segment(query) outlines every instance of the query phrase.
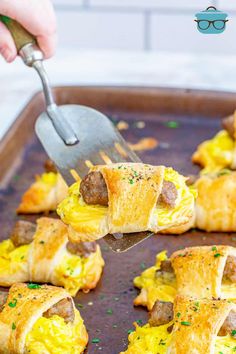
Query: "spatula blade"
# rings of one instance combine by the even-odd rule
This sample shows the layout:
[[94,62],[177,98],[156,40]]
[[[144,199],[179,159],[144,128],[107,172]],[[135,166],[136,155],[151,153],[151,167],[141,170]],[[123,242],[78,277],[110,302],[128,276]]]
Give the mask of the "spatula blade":
[[47,113],[42,113],[37,120],[35,128],[38,137],[49,156],[55,163],[58,169],[69,186],[75,181],[70,172],[74,169],[82,179],[87,174],[89,169],[85,162],[89,161],[94,165],[105,163],[102,151],[113,162],[126,162],[130,161],[141,162],[139,158],[128,146],[111,121],[103,114],[91,108],[78,105],[66,105],[60,107],[61,112],[76,134],[79,140],[78,144],[71,146],[67,146],[58,135]]

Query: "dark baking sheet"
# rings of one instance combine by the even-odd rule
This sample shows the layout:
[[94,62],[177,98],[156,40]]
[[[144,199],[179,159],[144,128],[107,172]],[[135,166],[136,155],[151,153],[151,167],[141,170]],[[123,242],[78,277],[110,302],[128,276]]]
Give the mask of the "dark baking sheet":
[[[121,132],[129,142],[136,142],[143,137],[155,137],[160,144],[156,149],[140,153],[140,157],[145,163],[171,165],[183,174],[196,173],[199,167],[191,165],[191,154],[200,142],[211,137],[219,130],[220,124],[219,118],[233,111],[236,100],[236,95],[221,93],[181,90],[155,89],[139,89],[89,88],[57,88],[55,93],[59,103],[79,103],[86,104],[99,109],[106,113],[116,122],[123,119],[129,123],[130,129]],[[209,234],[194,230],[182,236],[170,236],[166,235],[154,236],[124,254],[113,254],[102,240],[100,243],[106,264],[103,276],[97,288],[88,294],[79,293],[76,300],[89,332],[90,340],[87,351],[90,354],[102,353],[107,354],[116,354],[125,349],[127,345],[128,330],[131,329],[133,321],[142,320],[144,324],[147,319],[147,311],[142,308],[133,308],[133,300],[138,292],[133,286],[133,278],[141,273],[144,266],[148,267],[154,263],[156,253],[166,248],[170,253],[175,250],[187,246],[213,244],[230,244],[236,246],[236,239],[234,234],[213,233]],[[43,166],[46,156],[33,131],[33,124],[37,116],[43,109],[42,95],[38,94],[33,99],[20,116],[0,145],[1,183],[2,187],[0,191],[0,213],[1,239],[7,238],[10,230],[15,221],[20,218],[34,220],[36,216],[16,216],[15,211],[23,193],[34,179],[34,175],[43,171]],[[136,121],[143,121],[146,125],[144,129],[137,129]],[[177,122],[177,128],[168,127],[168,121]],[[99,343],[92,343],[92,338],[99,338]]]

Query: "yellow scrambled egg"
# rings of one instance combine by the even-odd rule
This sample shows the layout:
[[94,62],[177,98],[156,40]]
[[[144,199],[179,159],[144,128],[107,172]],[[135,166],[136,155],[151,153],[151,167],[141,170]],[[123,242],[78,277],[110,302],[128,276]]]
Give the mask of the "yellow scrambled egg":
[[[137,297],[134,302],[136,306],[137,305],[147,306],[150,311],[157,300],[173,302],[176,294],[176,279],[173,273],[167,273],[163,275],[157,274],[156,275],[156,271],[160,269],[161,260],[167,260],[166,251],[163,251],[156,256],[156,264],[153,266],[147,269],[139,276],[134,279],[134,285],[141,289],[141,293]],[[226,280],[223,277],[222,284],[222,298],[233,300],[236,300],[236,284]]]
[[93,287],[99,279],[104,265],[104,261],[102,257],[101,252],[98,246],[96,252],[90,254],[87,258],[74,255],[67,254],[56,268],[55,273],[57,277],[58,285],[63,286],[73,297],[81,289],[89,289]]
[[[171,333],[168,333],[167,328],[171,326],[172,322],[168,323],[168,324],[157,327],[152,327],[148,324],[142,327],[136,326],[136,330],[129,335],[129,344],[128,348],[125,352],[119,353],[122,354],[166,354],[171,340]],[[215,345],[215,354],[221,354],[219,353],[227,354],[231,354],[235,353],[236,347],[236,340],[230,336],[217,337],[217,335]]]
[[0,243],[0,274],[13,274],[21,269],[27,262],[29,247],[29,245],[24,245],[19,247],[15,247],[11,240],[9,239]]
[[199,145],[196,152],[193,155],[193,162],[198,163],[205,168],[201,172],[204,173],[212,173],[231,166],[233,160],[234,148],[234,143],[233,139],[229,136],[228,131],[222,130],[211,139],[204,142]]
[[38,319],[31,330],[27,335],[26,340],[26,353],[35,354],[79,354],[83,352],[87,343],[87,334],[84,326],[83,321],[78,311],[76,309],[75,314],[75,322],[66,324],[63,318],[57,315],[55,315],[50,318],[42,317]]
[[[80,233],[84,232],[86,234],[99,234],[102,223],[104,223],[108,214],[108,207],[99,205],[86,205],[79,193],[80,183],[77,182],[69,188],[69,196],[62,201],[58,206],[57,211],[63,222],[72,226],[72,228],[76,230],[79,226]],[[189,211],[192,207],[194,202],[194,197],[196,197],[196,192],[188,187],[185,182],[185,178],[171,168],[166,168],[164,180],[173,182],[177,188],[178,196],[175,208],[170,209],[160,205],[155,211],[159,226],[168,226],[176,221],[180,220],[180,222],[187,222],[189,218],[188,217]]]

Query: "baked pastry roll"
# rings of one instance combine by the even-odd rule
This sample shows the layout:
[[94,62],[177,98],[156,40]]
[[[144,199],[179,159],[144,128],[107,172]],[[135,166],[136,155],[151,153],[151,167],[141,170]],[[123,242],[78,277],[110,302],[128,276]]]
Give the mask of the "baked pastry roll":
[[21,202],[17,209],[17,213],[22,214],[35,214],[43,212],[47,212],[56,210],[58,204],[65,198],[67,194],[68,188],[65,182],[59,173],[55,172],[44,172],[41,176],[37,176],[35,181],[24,194],[22,198]]
[[134,305],[138,305],[147,306],[148,310],[152,309],[156,300],[172,302],[177,294],[199,298],[216,298],[221,297],[227,299],[236,300],[236,248],[228,246],[205,246],[201,247],[192,247],[177,251],[168,259],[165,251],[158,254],[156,260],[156,264],[146,270],[138,277],[134,278],[134,285],[142,290],[134,301]]
[[62,220],[69,225],[70,239],[74,241],[92,241],[100,238],[109,233],[126,233],[139,232],[148,230],[153,232],[157,232],[174,226],[177,227],[189,222],[194,212],[194,194],[185,183],[186,179],[171,168],[167,168],[163,166],[154,166],[137,163],[122,163],[93,167],[90,172],[83,180],[72,185],[69,190],[69,195],[59,206],[57,210]]
[[104,264],[99,245],[95,243],[80,243],[74,244],[68,240],[68,227],[59,220],[44,217],[37,220],[37,227],[31,223],[22,221],[17,223],[11,234],[11,238],[0,243],[0,286],[9,286],[16,282],[23,282],[30,281],[40,283],[50,283],[58,286],[62,286],[73,296],[81,289],[86,292],[94,288],[97,284],[101,276]]
[[64,289],[47,285],[25,284],[18,283],[11,287],[8,296],[4,299],[1,295],[0,326],[0,343],[1,353],[10,354],[27,354],[25,353],[37,354],[41,353],[46,354],[57,353],[59,347],[62,353],[73,354],[79,354],[83,352],[88,342],[88,335],[79,312],[76,308],[71,297]]
[[196,202],[196,212],[195,227],[208,231],[220,231],[227,232],[236,231],[236,172],[231,172],[231,173],[218,176],[216,175],[203,175],[195,184],[198,191],[198,196]]
[[192,161],[197,164],[201,165],[203,168],[202,173],[209,173],[216,172],[224,168],[228,168],[235,169],[236,165],[236,110],[233,115],[227,117],[222,120],[222,125],[224,129],[218,133],[211,139],[204,142],[199,145],[197,149],[194,153],[192,157]]
[[127,351],[120,353],[133,354],[140,353],[157,354],[155,353],[164,354],[206,354],[233,353],[236,346],[235,330],[236,312],[236,305],[226,300],[203,299],[198,300],[188,297],[178,295],[175,299],[174,304],[169,303],[156,303],[154,308],[150,314],[149,323],[140,328],[136,323],[136,330],[129,335],[129,345]]

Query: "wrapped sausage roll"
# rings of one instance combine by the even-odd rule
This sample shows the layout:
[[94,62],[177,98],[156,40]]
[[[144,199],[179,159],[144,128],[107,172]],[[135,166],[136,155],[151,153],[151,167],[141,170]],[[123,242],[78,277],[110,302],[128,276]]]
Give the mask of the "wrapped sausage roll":
[[236,110],[233,115],[223,119],[222,123],[224,130],[222,130],[218,133],[211,139],[204,142],[199,145],[197,149],[194,153],[192,157],[192,161],[197,164],[201,165],[204,168],[201,173],[209,173],[216,172],[224,168],[228,168],[235,169],[236,165]]
[[18,222],[12,232],[10,239],[2,242],[0,245],[0,286],[9,286],[16,282],[22,282],[31,281],[39,283],[52,283],[53,285],[62,286],[73,296],[81,289],[86,292],[95,287],[100,279],[104,263],[99,246],[95,243],[73,243],[68,240],[68,227],[59,220],[44,217],[37,220],[37,227],[33,224],[22,221]]
[[121,163],[94,167],[81,183],[77,182],[69,189],[69,195],[59,206],[57,210],[62,220],[69,225],[70,235],[70,239],[74,241],[93,241],[102,237],[109,233],[128,233],[145,231],[147,230],[155,232],[173,227],[177,227],[189,222],[193,215],[194,209],[194,196],[192,191],[187,186],[185,182],[186,179],[171,168],[167,168],[163,166],[155,166],[133,163]]
[[204,354],[233,353],[236,346],[235,330],[236,326],[236,305],[226,300],[202,299],[199,300],[178,295],[175,299],[174,304],[162,303],[156,303],[154,308],[151,313],[149,323],[140,328],[136,323],[136,330],[129,335],[129,345],[127,351],[120,354],[134,354],[138,353],[147,354],[175,354]]
[[8,296],[0,296],[1,303],[0,314],[0,343],[1,353],[12,354],[37,354],[42,353],[46,354],[57,353],[60,347],[60,353],[75,354],[79,354],[83,352],[88,342],[88,335],[79,312],[76,308],[70,295],[63,289],[46,285],[26,284],[17,283],[10,288]]
[[35,214],[43,212],[47,212],[56,210],[58,204],[67,196],[68,188],[65,182],[59,173],[55,172],[44,172],[41,176],[37,176],[35,181],[24,194],[22,198],[21,202],[17,209],[17,213],[22,214]]
[[221,297],[227,299],[236,300],[236,248],[228,246],[205,246],[201,247],[192,247],[177,251],[168,259],[165,251],[157,255],[156,264],[152,267],[146,270],[138,277],[134,278],[134,285],[142,290],[134,301],[135,305],[147,306],[150,311],[152,309],[156,300],[171,302],[173,301],[177,293],[182,295],[191,296],[198,298],[216,298]]

